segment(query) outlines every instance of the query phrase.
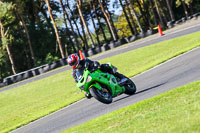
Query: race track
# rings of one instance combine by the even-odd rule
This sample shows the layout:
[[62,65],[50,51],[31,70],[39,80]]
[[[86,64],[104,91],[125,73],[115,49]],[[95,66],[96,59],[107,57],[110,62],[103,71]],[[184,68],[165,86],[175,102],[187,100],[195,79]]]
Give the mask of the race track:
[[[14,131],[14,133],[43,133],[60,132],[66,129],[80,124],[97,117],[121,108],[138,102],[149,98],[169,90],[189,83],[195,81],[200,80],[200,60],[199,62],[200,54],[200,48],[197,48],[187,53],[182,55],[181,55],[167,62],[137,76],[131,79],[137,84],[137,91],[135,95],[131,96],[125,95],[125,94],[115,98],[112,104],[106,105],[101,103],[97,101],[93,98],[91,100],[85,99],[78,102],[49,115],[42,118],[33,122]],[[181,36],[198,31],[200,31],[200,25],[199,20],[191,24],[188,24],[177,27],[164,32],[165,35],[161,37],[157,34],[132,43],[92,57],[91,59],[96,60],[102,59],[142,47],[166,40]],[[38,76],[15,84],[4,88],[0,90],[0,92],[3,91],[14,88],[18,86],[32,82],[52,75],[61,72],[71,69],[67,66]]]
[[[188,34],[195,32],[200,31],[200,19],[196,20],[193,20],[192,22],[181,25],[163,32],[166,35],[162,36],[156,34],[140,40],[138,40],[135,42],[133,42],[124,46],[116,48],[106,52],[102,53],[99,54],[90,58],[90,59],[94,60],[98,60],[113,56],[122,53],[127,52],[132,50],[150,45],[156,43],[167,40],[171,39]],[[68,66],[64,66],[66,67],[59,68],[53,71],[45,73],[29,79],[19,82],[9,86],[5,87],[2,89],[0,89],[0,92],[8,90],[28,83],[36,81],[58,73],[63,72],[67,70],[72,69]]]
[[174,58],[156,67],[131,79],[137,84],[137,91],[135,95],[129,96],[125,94],[115,98],[112,104],[106,105],[101,103],[97,101],[93,98],[90,100],[84,99],[52,114],[42,118],[12,132],[17,133],[43,133],[60,132],[66,129],[77,125],[85,122],[89,120],[121,108],[135,103],[154,96],[167,91],[174,88],[187,84],[194,81],[200,80],[200,60],[199,62],[200,54],[200,48],[197,48],[189,52]]

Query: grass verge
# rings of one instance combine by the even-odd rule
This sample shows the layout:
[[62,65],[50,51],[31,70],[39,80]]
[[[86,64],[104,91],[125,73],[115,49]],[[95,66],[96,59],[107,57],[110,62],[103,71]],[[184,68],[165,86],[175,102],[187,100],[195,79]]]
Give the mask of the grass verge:
[[[84,94],[79,91],[76,87],[71,75],[71,71],[60,73],[40,80],[15,88],[0,93],[0,132],[8,132],[33,121],[43,116],[47,115],[68,105],[83,98]],[[196,32],[185,36],[162,42],[135,50],[105,59],[100,61],[101,63],[110,62],[117,66],[120,72],[130,77],[149,69],[171,58],[180,54],[188,51],[196,47],[200,46],[200,32]]]
[[200,81],[197,81],[188,85],[172,90],[154,97],[124,108],[118,110],[105,115],[95,119],[89,121],[83,124],[76,127],[71,128],[63,132],[66,133],[86,133],[84,132],[91,133],[89,132],[96,133],[105,133],[109,132],[116,133],[114,132],[125,133],[145,133],[149,132],[156,133],[200,133],[200,99]]

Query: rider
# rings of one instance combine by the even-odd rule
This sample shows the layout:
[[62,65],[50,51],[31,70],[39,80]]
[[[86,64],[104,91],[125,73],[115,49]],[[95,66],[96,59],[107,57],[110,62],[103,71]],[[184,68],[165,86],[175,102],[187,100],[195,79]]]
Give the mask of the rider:
[[[78,71],[78,70],[83,72],[86,66],[87,63],[88,65],[88,69],[89,71],[95,68],[95,67],[99,67],[102,72],[108,73],[112,74],[120,79],[124,78],[122,77],[124,76],[116,72],[113,72],[112,68],[107,64],[101,64],[100,66],[100,63],[96,61],[93,61],[88,59],[84,59],[80,60],[79,56],[76,54],[72,54],[68,56],[67,60],[68,64],[72,67],[72,75],[74,79],[74,80],[77,84],[78,80],[76,75],[76,71]],[[91,95],[90,95],[86,93],[85,95],[87,98],[91,98]]]

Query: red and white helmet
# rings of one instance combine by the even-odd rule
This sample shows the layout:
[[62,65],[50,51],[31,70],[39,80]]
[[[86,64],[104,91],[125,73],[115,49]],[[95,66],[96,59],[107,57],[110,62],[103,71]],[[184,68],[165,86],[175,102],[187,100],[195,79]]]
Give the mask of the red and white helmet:
[[78,67],[80,60],[78,55],[76,54],[72,54],[68,56],[67,61],[70,66],[72,66],[72,69],[74,69]]

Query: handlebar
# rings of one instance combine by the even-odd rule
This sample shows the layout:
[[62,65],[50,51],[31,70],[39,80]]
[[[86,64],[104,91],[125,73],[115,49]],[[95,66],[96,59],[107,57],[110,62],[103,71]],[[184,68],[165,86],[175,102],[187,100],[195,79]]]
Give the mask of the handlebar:
[[98,67],[93,67],[92,71],[91,69],[90,72],[91,73],[92,73],[98,69]]

